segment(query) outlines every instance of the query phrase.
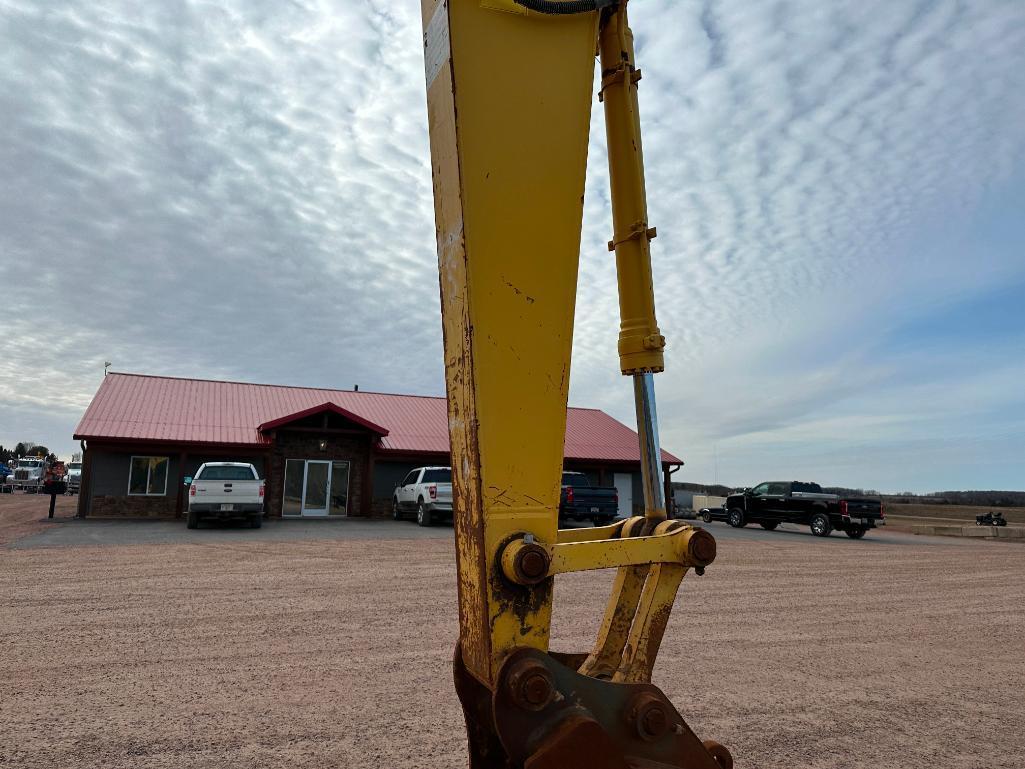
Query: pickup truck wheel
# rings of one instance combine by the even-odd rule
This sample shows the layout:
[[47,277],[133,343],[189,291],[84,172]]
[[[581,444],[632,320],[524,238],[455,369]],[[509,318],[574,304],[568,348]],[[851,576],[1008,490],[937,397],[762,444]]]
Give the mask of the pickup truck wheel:
[[811,530],[814,535],[822,537],[828,537],[832,530],[832,526],[827,515],[822,513],[818,513],[812,516],[810,523]]
[[194,511],[189,511],[187,518],[187,529],[194,529],[198,528],[198,514]]
[[402,512],[399,505],[398,499],[394,497],[393,501],[392,512],[392,516],[394,520],[398,521],[403,519]]
[[712,518],[711,514],[706,512],[707,513],[702,514],[702,520],[706,523],[710,523],[712,522]]
[[423,499],[419,499],[417,506],[417,523],[421,526],[428,527],[432,525],[432,516],[430,511],[425,506]]
[[738,508],[734,508],[729,511],[728,520],[729,525],[736,528],[741,528],[745,526],[746,522],[744,512]]
[[771,531],[775,530],[778,526],[778,522],[772,521],[774,522],[761,522],[761,527],[766,530]]
[[845,532],[847,536],[853,539],[858,539],[863,538],[866,533],[866,529],[861,527],[847,529]]

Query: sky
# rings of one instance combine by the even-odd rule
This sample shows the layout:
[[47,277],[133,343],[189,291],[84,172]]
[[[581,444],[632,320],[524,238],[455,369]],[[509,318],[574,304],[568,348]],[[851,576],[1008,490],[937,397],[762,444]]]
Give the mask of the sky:
[[[1025,4],[1019,0],[958,2],[751,2],[747,0],[635,0],[630,5],[637,50],[650,223],[659,229],[652,256],[659,324],[667,339],[666,372],[656,378],[662,445],[687,460],[673,480],[749,485],[774,477],[882,490],[1025,489]],[[67,455],[78,447],[70,436],[111,361],[115,371],[424,394],[444,394],[444,378],[419,6],[414,0],[0,1],[0,445],[33,439]],[[616,280],[605,246],[611,228],[602,111],[593,109],[570,393],[570,404],[602,408],[628,424],[633,421],[632,387],[618,372]]]

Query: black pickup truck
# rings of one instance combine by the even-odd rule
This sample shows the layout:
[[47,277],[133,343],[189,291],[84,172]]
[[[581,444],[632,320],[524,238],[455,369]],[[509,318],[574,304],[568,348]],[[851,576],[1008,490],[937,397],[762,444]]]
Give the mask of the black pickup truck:
[[870,529],[885,524],[882,500],[870,498],[847,498],[824,493],[818,483],[792,482],[766,482],[728,497],[725,506],[728,524],[738,528],[755,522],[770,531],[783,522],[810,526],[813,535],[826,537],[834,530],[844,531],[851,538],[859,539]]
[[562,476],[562,485],[559,509],[559,520],[590,520],[596,525],[604,525],[610,523],[618,513],[618,493],[616,488],[593,487],[586,475],[578,472],[564,472]]

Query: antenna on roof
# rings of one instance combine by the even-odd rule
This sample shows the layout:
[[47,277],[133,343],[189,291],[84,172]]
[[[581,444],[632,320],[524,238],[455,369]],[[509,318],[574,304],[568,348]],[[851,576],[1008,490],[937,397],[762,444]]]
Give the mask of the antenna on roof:
[[112,362],[108,361],[104,361],[104,376],[106,376],[108,372],[108,369],[112,366]]
[[354,392],[358,392],[359,390],[359,386],[360,385],[356,384],[354,386]]

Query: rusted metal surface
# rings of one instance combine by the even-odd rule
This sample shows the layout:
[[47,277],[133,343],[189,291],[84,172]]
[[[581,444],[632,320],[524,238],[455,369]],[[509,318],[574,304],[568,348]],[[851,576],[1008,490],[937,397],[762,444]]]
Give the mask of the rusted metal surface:
[[455,647],[453,658],[453,677],[456,691],[463,710],[467,733],[469,761],[469,769],[509,769],[508,757],[499,739],[494,727],[491,690],[479,682],[468,670],[463,659],[461,640]]
[[630,769],[630,766],[600,724],[594,719],[584,715],[572,714],[557,724],[535,753],[526,759],[523,769],[567,769],[571,767],[585,767],[589,769]]
[[[662,370],[664,341],[655,322],[648,241],[656,232],[647,226],[632,40],[626,21],[625,1],[602,12],[601,49],[621,312],[621,371],[642,374],[645,516],[585,535],[559,535],[557,514],[571,347],[594,54],[599,33],[599,15],[590,11],[561,17],[557,25],[506,0],[423,0],[424,42],[452,456],[460,621],[454,676],[466,716],[472,769],[721,769],[722,763],[700,742],[665,696],[648,681],[680,582],[690,567],[702,569],[715,557],[715,542],[705,531],[665,518],[651,372]],[[596,647],[587,658],[564,656],[567,667],[548,654],[554,574],[618,567],[619,571]],[[517,63],[549,75],[525,80]]]
[[650,567],[645,565],[619,568],[593,650],[581,668],[582,673],[599,678],[610,678],[619,667],[630,628],[633,623],[639,597]]
[[713,740],[701,742],[661,691],[649,684],[606,682],[574,672],[583,655],[550,655],[525,647],[512,652],[501,667],[494,693],[467,671],[458,643],[453,658],[454,681],[463,709],[467,728],[470,769],[675,769],[733,769],[732,757],[727,749]]
[[717,548],[715,538],[705,530],[697,527],[695,531],[688,543],[689,552],[692,559],[702,565],[706,565],[714,561],[717,553]]
[[[538,650],[523,648],[512,653],[502,667],[494,694],[492,719],[511,766],[535,769],[567,769],[579,767],[607,769],[670,769],[726,769],[729,753],[713,742],[715,756],[694,734],[680,714],[657,687],[644,683],[614,683],[579,674]],[[544,669],[553,692],[542,706],[524,707],[522,693],[524,671],[535,677]]]
[[650,569],[638,602],[635,616],[627,638],[619,668],[613,676],[613,681],[634,682],[650,681],[651,673],[679,586],[687,570],[683,565],[665,564],[653,565]]

